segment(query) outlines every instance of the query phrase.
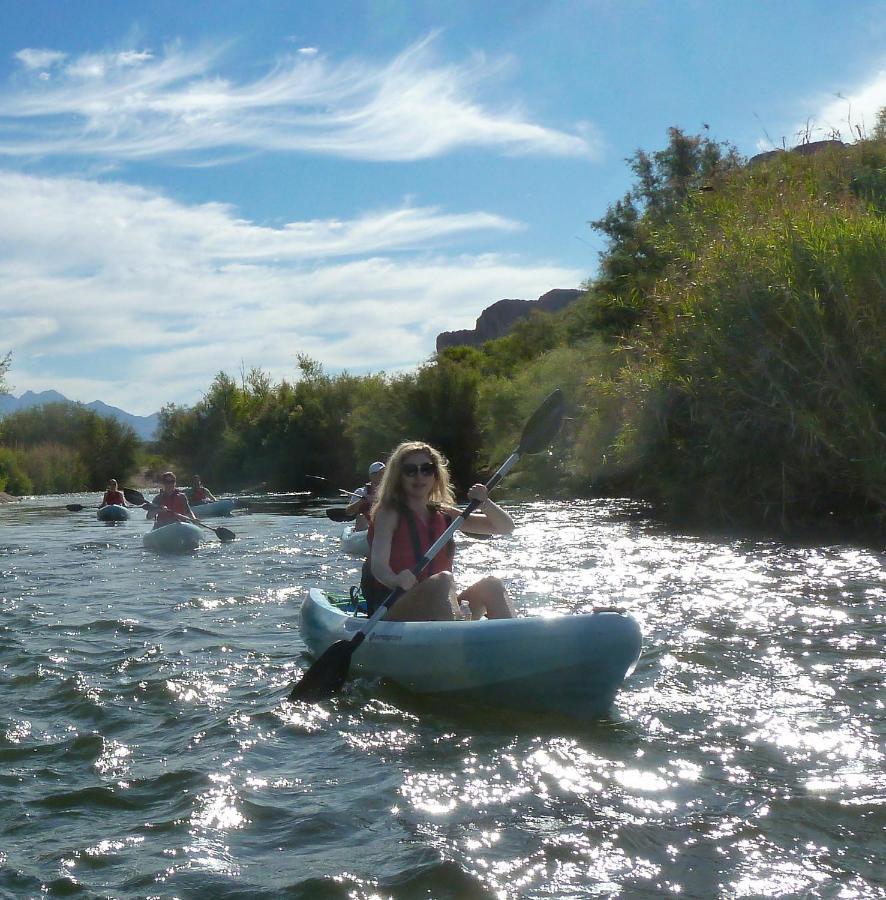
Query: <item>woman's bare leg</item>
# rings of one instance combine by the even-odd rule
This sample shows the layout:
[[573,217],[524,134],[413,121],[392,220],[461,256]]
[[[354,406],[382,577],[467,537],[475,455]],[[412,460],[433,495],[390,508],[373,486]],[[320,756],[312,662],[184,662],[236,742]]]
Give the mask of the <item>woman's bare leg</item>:
[[384,616],[386,621],[450,621],[457,617],[458,610],[454,582],[452,572],[443,572],[432,576],[424,581],[420,582],[400,597]]
[[502,581],[494,576],[487,576],[468,588],[459,595],[458,599],[459,603],[467,603],[471,611],[471,618],[476,620],[482,618],[484,614],[490,619],[505,618],[512,618],[516,615],[508,598]]

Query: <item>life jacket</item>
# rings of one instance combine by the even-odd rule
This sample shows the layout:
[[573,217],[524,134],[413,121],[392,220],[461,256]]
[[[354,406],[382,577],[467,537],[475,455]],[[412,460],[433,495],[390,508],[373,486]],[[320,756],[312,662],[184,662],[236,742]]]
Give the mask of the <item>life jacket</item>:
[[[399,515],[399,522],[392,538],[389,566],[396,573],[413,568],[452,523],[451,516],[439,510],[433,510],[429,520],[423,518],[417,519],[410,509],[402,509]],[[374,535],[374,522],[370,522],[368,537],[370,555],[364,562],[361,574],[361,587],[370,616],[390,593],[391,589],[372,576],[370,560]],[[440,551],[418,577],[418,581],[423,581],[435,574],[452,570],[455,552],[455,541],[451,539],[446,546]]]
[[154,529],[173,522],[178,521],[176,514],[187,515],[189,507],[185,496],[180,490],[176,489],[171,495],[160,493],[154,499],[154,504],[159,504],[161,508],[156,510]]
[[197,488],[193,488],[191,492],[191,502],[196,505],[206,502],[207,498],[207,492],[205,487],[201,486]]
[[105,493],[100,506],[115,505],[125,505],[125,499],[123,493],[118,490],[114,491],[108,490]]

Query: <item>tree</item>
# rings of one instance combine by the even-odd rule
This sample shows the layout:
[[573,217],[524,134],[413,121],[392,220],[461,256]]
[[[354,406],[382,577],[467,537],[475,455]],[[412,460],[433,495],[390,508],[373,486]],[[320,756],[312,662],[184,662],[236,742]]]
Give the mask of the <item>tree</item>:
[[7,393],[7,389],[6,385],[5,376],[9,369],[11,364],[11,352],[8,352],[4,357],[0,358],[0,393]]

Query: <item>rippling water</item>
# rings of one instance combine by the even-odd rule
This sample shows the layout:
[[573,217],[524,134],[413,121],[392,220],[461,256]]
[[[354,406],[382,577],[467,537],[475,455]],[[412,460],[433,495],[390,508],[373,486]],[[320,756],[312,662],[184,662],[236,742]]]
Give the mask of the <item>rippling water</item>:
[[519,527],[511,538],[460,543],[458,581],[492,570],[507,580],[520,608],[578,612],[609,602],[628,608],[644,626],[644,655],[606,720],[585,722],[443,707],[381,685],[354,681],[334,701],[311,707],[287,703],[288,688],[307,664],[297,629],[297,606],[309,585],[343,588],[357,579],[357,563],[339,552],[339,525],[309,516],[246,515],[223,521],[239,538],[223,546],[210,535],[195,555],[165,559],[142,550],[143,521],[108,526],[59,507],[84,497],[55,497],[0,506],[0,773],[0,896],[394,898],[767,897],[884,897],[884,718],[883,714],[884,554],[845,545],[792,547],[770,542],[703,540],[669,532],[623,502],[524,504],[512,508]]

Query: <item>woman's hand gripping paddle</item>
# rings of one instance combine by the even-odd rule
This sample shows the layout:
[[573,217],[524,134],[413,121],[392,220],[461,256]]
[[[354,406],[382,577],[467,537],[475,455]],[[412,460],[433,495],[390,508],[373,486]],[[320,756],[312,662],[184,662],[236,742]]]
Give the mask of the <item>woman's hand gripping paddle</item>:
[[[288,699],[314,702],[328,698],[340,689],[347,677],[352,656],[375,626],[405,591],[397,586],[367,621],[365,626],[350,639],[335,642],[312,664],[292,689]],[[564,401],[559,389],[548,396],[533,414],[524,427],[519,446],[485,485],[490,492],[502,480],[522,455],[538,453],[549,445],[559,431],[564,412]],[[463,521],[481,504],[473,499],[410,571],[417,577],[448,542]]]
[[[213,527],[208,525],[196,518],[192,520],[185,517],[181,517],[181,521],[193,521],[193,523],[215,533],[218,538],[221,542],[229,542],[235,540],[236,536],[234,532],[224,527]],[[136,490],[124,487],[123,492],[125,497],[128,502],[136,505],[147,507],[154,507],[154,505],[145,499],[142,493]]]

